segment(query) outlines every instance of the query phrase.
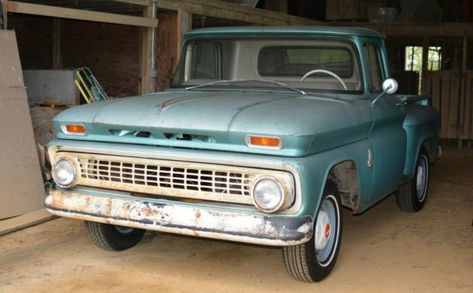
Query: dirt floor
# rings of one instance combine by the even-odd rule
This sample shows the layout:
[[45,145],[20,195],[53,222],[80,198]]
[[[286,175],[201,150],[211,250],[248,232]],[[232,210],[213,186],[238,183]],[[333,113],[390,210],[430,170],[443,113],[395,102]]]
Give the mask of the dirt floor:
[[401,213],[396,206],[395,198],[391,196],[361,216],[353,216],[346,210],[344,216],[344,235],[337,265],[331,275],[321,283],[311,284],[295,281],[285,272],[279,249],[149,232],[138,246],[121,253],[103,251],[93,245],[86,236],[82,223],[76,220],[58,219],[1,237],[0,242],[0,292],[104,291],[117,292],[155,291],[166,292],[336,292],[473,292],[473,149],[447,149],[442,159],[432,168],[430,196],[424,210],[416,214]]

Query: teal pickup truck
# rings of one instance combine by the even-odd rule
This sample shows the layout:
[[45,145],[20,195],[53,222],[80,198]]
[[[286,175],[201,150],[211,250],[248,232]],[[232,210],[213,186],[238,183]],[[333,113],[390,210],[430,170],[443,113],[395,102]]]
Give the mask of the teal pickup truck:
[[396,95],[397,83],[391,78],[383,35],[365,28],[319,27],[234,27],[196,30],[186,34],[180,61],[171,88],[167,91],[85,105],[64,111],[53,119],[58,137],[49,144],[48,152],[57,189],[51,190],[46,200],[47,210],[56,215],[83,220],[90,238],[100,247],[112,250],[128,249],[138,243],[146,230],[150,230],[256,244],[282,247],[284,264],[291,275],[300,280],[314,282],[324,279],[334,267],[342,238],[342,206],[358,215],[394,192],[401,211],[415,212],[421,210],[427,198],[429,179],[429,166],[439,155],[439,114],[429,106],[428,97]]

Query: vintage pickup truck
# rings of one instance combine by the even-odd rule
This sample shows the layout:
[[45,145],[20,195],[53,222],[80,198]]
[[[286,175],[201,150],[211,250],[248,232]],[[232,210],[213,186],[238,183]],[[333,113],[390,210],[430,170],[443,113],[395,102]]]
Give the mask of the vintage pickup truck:
[[47,209],[53,214],[83,220],[90,238],[100,247],[113,250],[127,249],[138,243],[147,229],[151,230],[241,242],[282,247],[284,264],[291,275],[300,280],[314,282],[324,279],[334,267],[342,238],[342,206],[356,214],[361,213],[394,192],[401,211],[415,212],[421,210],[427,198],[429,179],[429,166],[439,155],[439,114],[428,106],[428,97],[396,95],[397,83],[391,78],[383,35],[365,28],[319,27],[238,27],[195,30],[185,35],[181,60],[171,87],[168,91],[85,105],[66,110],[53,119],[58,137],[49,144],[48,152],[57,189],[51,190],[46,200]]

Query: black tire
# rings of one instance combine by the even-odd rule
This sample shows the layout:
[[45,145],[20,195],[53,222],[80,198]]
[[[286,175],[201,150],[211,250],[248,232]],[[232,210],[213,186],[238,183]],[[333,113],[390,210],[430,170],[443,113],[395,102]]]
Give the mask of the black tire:
[[397,203],[401,211],[408,212],[415,212],[419,211],[423,208],[428,195],[430,177],[430,173],[429,160],[427,154],[423,151],[421,151],[418,156],[416,163],[416,167],[414,175],[408,182],[401,186],[399,188],[396,194]]
[[[314,222],[314,233],[309,241],[303,244],[293,246],[283,247],[283,258],[286,269],[295,279],[308,282],[319,282],[328,276],[332,270],[336,262],[340,246],[342,235],[342,221],[340,197],[337,188],[330,180],[326,185],[320,207],[317,213],[317,217]],[[322,217],[327,217],[321,214],[328,207],[332,207],[334,214],[334,221],[327,222],[335,224],[335,233],[333,233],[332,225],[328,225],[327,231],[327,225],[323,226]],[[325,238],[326,243],[323,249],[316,249],[317,236],[321,236],[320,232]],[[324,233],[317,227],[325,227]]]
[[105,250],[120,251],[130,248],[136,245],[142,238],[145,233],[145,230],[118,226],[94,222],[85,221],[86,230],[89,237],[97,246]]

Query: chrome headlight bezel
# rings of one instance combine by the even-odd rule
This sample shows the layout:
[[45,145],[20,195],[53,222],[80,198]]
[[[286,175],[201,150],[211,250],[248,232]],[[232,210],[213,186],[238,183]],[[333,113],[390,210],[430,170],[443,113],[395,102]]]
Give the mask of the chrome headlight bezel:
[[[68,158],[59,158],[59,159],[55,161],[53,166],[52,169],[52,176],[56,185],[60,187],[65,189],[74,187],[76,185],[78,177],[78,169],[76,163],[72,160]],[[71,165],[70,166],[72,171],[72,179],[69,183],[65,184],[63,182],[59,182],[57,174],[58,169],[58,165],[62,162],[66,163]]]
[[[257,209],[266,213],[273,213],[287,206],[288,198],[288,192],[281,182],[277,179],[271,176],[264,176],[257,179],[254,183],[251,189],[251,193],[252,201],[254,205]],[[258,187],[258,185],[265,181],[269,181],[268,180],[275,184],[279,190],[280,196],[279,201],[278,199],[277,204],[271,207],[265,207],[261,205],[256,198],[256,190]]]

